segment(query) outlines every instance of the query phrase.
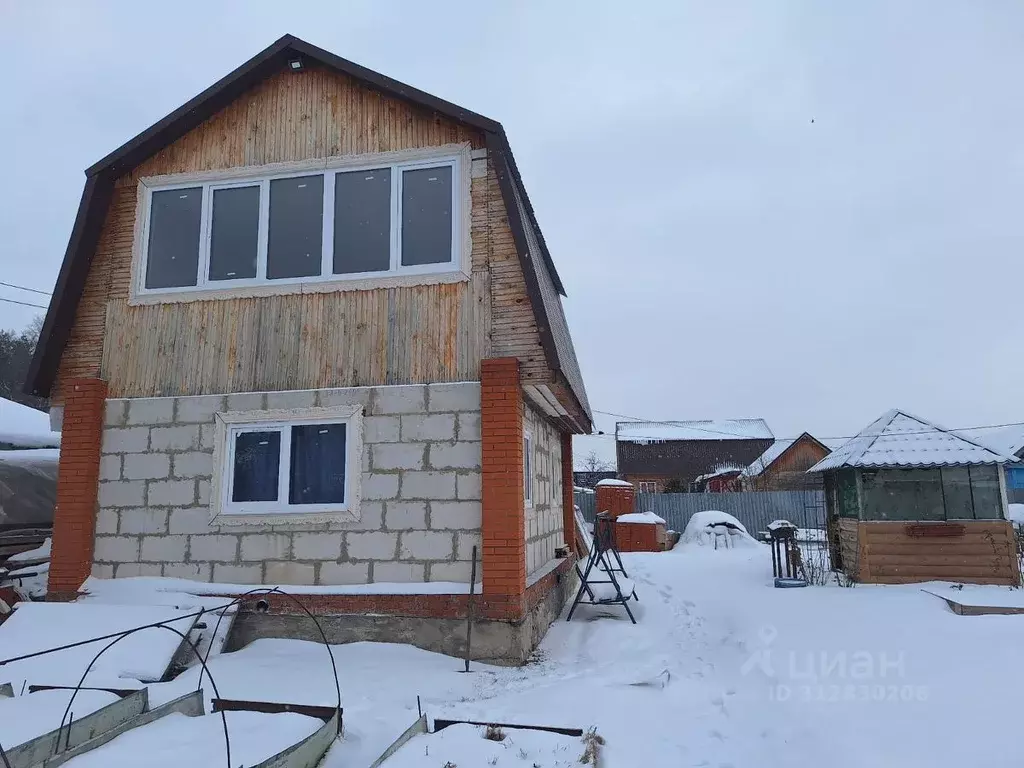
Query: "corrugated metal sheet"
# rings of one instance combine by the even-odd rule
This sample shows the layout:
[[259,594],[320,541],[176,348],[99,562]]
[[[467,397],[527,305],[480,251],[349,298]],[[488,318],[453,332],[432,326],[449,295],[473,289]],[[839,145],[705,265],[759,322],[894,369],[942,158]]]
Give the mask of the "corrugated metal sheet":
[[925,420],[895,409],[887,412],[842,446],[811,468],[810,473],[847,467],[861,467],[866,468],[893,467],[915,468],[1008,463],[1014,459]]
[[[825,499],[823,491],[779,491],[772,492],[717,493],[703,494],[636,494],[636,510],[640,512],[650,511],[665,519],[669,529],[682,532],[691,516],[697,512],[712,510],[723,511],[739,519],[752,535],[765,530],[770,522],[781,519],[789,520],[799,527],[823,529],[825,525]],[[593,522],[595,513],[595,494],[577,493],[574,497],[586,520]]]

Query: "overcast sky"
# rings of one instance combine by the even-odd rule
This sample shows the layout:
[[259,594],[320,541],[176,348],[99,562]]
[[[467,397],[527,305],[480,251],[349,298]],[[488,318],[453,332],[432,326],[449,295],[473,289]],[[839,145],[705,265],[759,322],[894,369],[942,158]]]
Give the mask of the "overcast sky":
[[[51,291],[66,245],[87,167],[287,32],[504,123],[567,292],[566,310],[594,408],[653,419],[764,417],[777,434],[849,435],[894,406],[953,427],[1024,420],[1024,98],[1024,5],[1010,2],[809,2],[527,3],[302,3],[302,11],[278,2],[68,3],[0,0],[0,43],[5,52],[0,117],[7,181],[0,188],[0,280]],[[0,327],[23,327],[40,311],[0,301]],[[0,287],[0,297],[36,303],[44,297]],[[598,428],[611,429],[615,418],[598,414]]]

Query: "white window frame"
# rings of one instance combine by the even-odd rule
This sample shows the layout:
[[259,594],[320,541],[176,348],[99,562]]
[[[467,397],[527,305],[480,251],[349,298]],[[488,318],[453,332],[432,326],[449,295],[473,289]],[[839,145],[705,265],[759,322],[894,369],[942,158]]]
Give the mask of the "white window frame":
[[[258,523],[269,524],[336,522],[354,522],[360,519],[362,460],[362,406],[343,406],[328,408],[313,408],[217,413],[214,458],[214,485],[211,495],[211,521],[221,525]],[[306,424],[339,424],[346,424],[345,477],[345,500],[340,503],[310,504],[292,504],[288,502],[290,469],[291,427]],[[278,489],[278,500],[270,502],[232,502],[235,438],[238,434],[252,431],[277,431],[281,432]]]
[[533,506],[533,444],[533,437],[531,431],[524,431],[523,444],[523,449],[524,459],[523,463],[524,483],[524,503],[527,508]]
[[[658,484],[657,481],[639,481],[639,493],[657,493]],[[648,487],[653,489],[647,490]]]
[[[194,293],[201,299],[219,291],[236,295],[240,292],[289,293],[308,286],[316,290],[363,288],[366,283],[396,281],[400,284],[414,284],[448,276],[467,280],[470,269],[470,212],[471,158],[468,144],[324,160],[231,169],[225,171],[142,178],[139,182],[132,269],[133,273],[131,299],[138,303],[156,300],[180,300]],[[391,173],[391,211],[390,265],[387,270],[339,274],[333,273],[335,175],[341,173],[373,170],[387,167]],[[266,275],[269,228],[270,182],[274,180],[317,175],[324,177],[321,274],[316,276],[267,280]],[[199,253],[196,285],[162,288],[146,288],[152,193],[194,187],[202,188]],[[452,247],[449,261],[443,263],[402,266],[402,196],[405,171],[449,167],[452,173]],[[213,193],[216,189],[260,186],[260,202],[256,277],[231,280],[209,280],[209,273],[213,212]]]

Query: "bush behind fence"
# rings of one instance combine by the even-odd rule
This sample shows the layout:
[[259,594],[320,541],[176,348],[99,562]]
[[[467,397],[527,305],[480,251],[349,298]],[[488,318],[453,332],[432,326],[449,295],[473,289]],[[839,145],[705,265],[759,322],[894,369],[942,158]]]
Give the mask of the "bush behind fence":
[[[768,492],[659,494],[641,493],[636,495],[636,511],[641,512],[650,511],[665,519],[669,529],[682,532],[691,516],[699,511],[718,510],[733,515],[755,536],[774,520],[781,519],[789,520],[799,527],[824,529],[825,525],[825,501],[823,491],[775,491]],[[576,492],[575,499],[585,518],[592,523],[595,513],[595,494]]]

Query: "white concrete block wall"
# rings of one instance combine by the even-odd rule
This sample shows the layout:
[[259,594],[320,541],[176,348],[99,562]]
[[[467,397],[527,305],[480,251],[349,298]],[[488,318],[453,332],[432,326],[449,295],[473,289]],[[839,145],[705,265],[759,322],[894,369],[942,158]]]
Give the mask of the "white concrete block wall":
[[528,577],[555,558],[555,550],[565,544],[562,504],[561,461],[561,441],[559,432],[527,401],[524,414],[524,429],[531,433],[533,442],[533,505],[526,508],[527,566]]
[[[472,546],[480,546],[481,506],[480,383],[459,383],[160,398],[107,400],[93,574],[105,577],[160,575],[224,583],[265,584],[339,584],[408,581],[469,581]],[[360,521],[347,523],[266,525],[210,525],[210,488],[214,471],[214,421],[217,412],[354,405],[364,408]]]

